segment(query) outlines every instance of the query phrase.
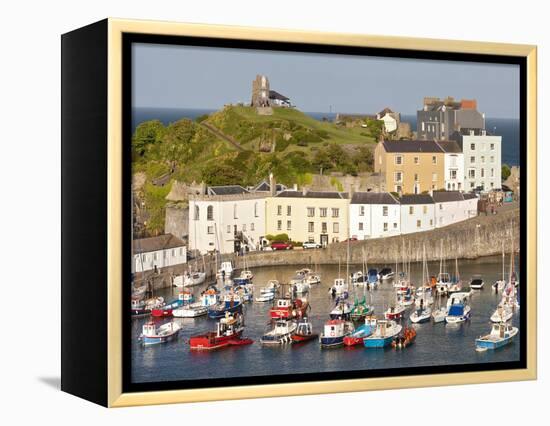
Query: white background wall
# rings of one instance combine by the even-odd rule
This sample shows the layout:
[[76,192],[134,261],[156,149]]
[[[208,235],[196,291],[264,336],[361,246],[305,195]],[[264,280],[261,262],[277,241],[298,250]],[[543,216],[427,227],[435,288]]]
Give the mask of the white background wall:
[[[293,424],[343,424],[342,410],[329,407],[346,407],[352,410],[364,410],[364,419],[373,424],[385,424],[398,403],[417,411],[425,406],[430,420],[450,426],[471,422],[488,425],[527,424],[546,421],[549,386],[549,323],[539,318],[539,381],[286,398],[107,410],[59,392],[60,322],[60,34],[108,16],[255,26],[296,28],[311,30],[539,44],[539,158],[550,158],[547,126],[543,127],[548,111],[548,87],[550,35],[543,2],[533,0],[498,2],[463,0],[458,8],[454,2],[394,0],[391,20],[388,24],[385,2],[356,1],[299,2],[294,0],[280,0],[275,4],[260,4],[256,1],[217,1],[193,2],[126,0],[98,0],[85,2],[8,0],[2,3],[2,59],[0,69],[2,134],[1,175],[3,186],[0,221],[2,225],[3,283],[11,283],[7,296],[26,298],[30,294],[49,308],[37,315],[20,314],[18,303],[4,304],[3,318],[10,326],[29,331],[23,337],[3,342],[0,354],[3,368],[1,392],[2,421],[10,425],[54,420],[58,424],[97,425],[198,423],[207,419],[209,424],[226,424],[231,413],[240,413],[239,425],[280,424],[280,415],[265,415],[280,410],[293,416]],[[548,276],[548,239],[539,238],[539,277]],[[12,253],[27,253],[29,237],[42,249],[30,265],[27,255],[14,257]],[[550,209],[548,191],[539,191],[539,212]],[[549,285],[542,278],[539,283],[539,301],[550,299]],[[550,233],[548,222],[540,220],[539,236]],[[459,402],[462,415],[449,415],[449,410]],[[40,214],[40,233],[32,224],[37,222],[37,208]],[[539,181],[543,184],[543,171],[539,166]],[[33,272],[23,280],[20,272]]]

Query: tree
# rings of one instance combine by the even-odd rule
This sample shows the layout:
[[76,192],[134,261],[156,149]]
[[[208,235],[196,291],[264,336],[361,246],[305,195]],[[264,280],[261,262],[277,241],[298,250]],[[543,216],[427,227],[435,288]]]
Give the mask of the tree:
[[158,120],[151,120],[139,124],[136,129],[132,138],[132,149],[135,155],[143,156],[149,147],[159,142],[163,135],[165,129],[162,123]]
[[507,164],[503,164],[501,170],[501,177],[503,181],[507,180],[511,174],[511,169]]

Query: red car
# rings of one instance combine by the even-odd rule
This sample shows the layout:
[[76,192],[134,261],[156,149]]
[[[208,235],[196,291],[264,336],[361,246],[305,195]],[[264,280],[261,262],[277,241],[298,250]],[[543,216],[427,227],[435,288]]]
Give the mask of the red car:
[[271,245],[272,250],[289,250],[293,249],[293,247],[291,243],[283,242],[272,242]]

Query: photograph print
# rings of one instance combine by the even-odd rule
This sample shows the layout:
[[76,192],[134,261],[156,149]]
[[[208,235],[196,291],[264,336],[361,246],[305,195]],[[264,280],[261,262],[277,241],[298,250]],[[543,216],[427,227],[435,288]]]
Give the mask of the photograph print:
[[124,67],[131,83],[124,99],[131,181],[131,265],[124,305],[126,332],[126,379],[129,389],[167,389],[493,370],[519,368],[525,361],[523,285],[524,218],[520,177],[523,171],[525,136],[522,62],[507,57],[274,43],[185,38],[151,38],[129,39]]

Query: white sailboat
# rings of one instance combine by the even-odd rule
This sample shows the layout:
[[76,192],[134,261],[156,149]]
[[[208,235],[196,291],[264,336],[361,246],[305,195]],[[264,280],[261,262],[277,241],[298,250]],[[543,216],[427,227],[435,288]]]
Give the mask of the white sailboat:
[[[429,277],[428,269],[426,260],[425,245],[423,247],[423,262],[422,285],[422,296],[419,300],[419,308],[415,310],[410,316],[411,322],[416,323],[422,323],[430,321],[432,311],[429,305],[426,300],[427,293],[425,283],[428,281]],[[431,293],[430,296],[431,299]]]

